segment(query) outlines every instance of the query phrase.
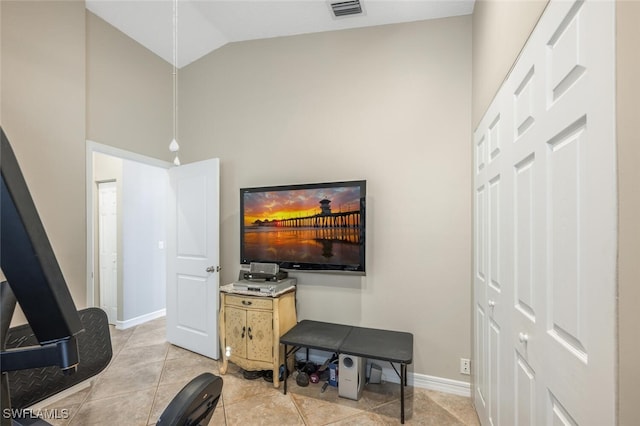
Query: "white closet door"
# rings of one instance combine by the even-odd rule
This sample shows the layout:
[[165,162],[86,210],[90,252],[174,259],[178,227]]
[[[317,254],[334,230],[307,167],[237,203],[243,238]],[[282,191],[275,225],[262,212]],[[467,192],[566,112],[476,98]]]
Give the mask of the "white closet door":
[[614,2],[584,1],[551,1],[514,67],[474,134],[475,154],[475,242],[474,303],[476,326],[474,339],[476,358],[474,397],[482,423],[495,425],[590,424],[615,424],[615,294],[616,216]]
[[118,272],[118,240],[117,217],[117,195],[116,182],[102,182],[98,184],[98,205],[99,265],[100,307],[106,312],[109,324],[116,324],[118,307],[117,302]]

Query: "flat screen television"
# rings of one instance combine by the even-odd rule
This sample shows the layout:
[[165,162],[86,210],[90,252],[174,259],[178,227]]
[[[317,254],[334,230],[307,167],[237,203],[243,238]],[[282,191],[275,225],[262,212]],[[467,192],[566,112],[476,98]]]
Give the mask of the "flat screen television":
[[240,188],[240,256],[242,265],[254,262],[278,264],[281,269],[293,271],[339,272],[365,274],[366,199],[366,180],[355,181],[303,184],[247,188]]

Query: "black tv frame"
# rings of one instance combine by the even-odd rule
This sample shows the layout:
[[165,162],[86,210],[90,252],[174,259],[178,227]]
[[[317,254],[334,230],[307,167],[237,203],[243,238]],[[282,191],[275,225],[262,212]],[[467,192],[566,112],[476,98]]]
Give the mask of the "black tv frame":
[[[352,181],[345,181],[318,183],[280,185],[240,188],[240,255],[241,265],[246,265],[254,262],[261,263],[276,263],[280,269],[290,271],[346,273],[360,275],[366,275],[366,180],[354,180]],[[246,229],[245,220],[245,194],[277,192],[285,192],[311,190],[325,190],[329,191],[342,188],[358,188],[359,194],[358,218],[356,220],[357,225],[344,225],[336,226],[319,224],[315,226],[300,226],[307,229],[312,228],[330,228],[334,229],[348,227],[357,229],[358,259],[356,263],[305,262],[298,259],[277,258],[253,258],[247,255],[245,236]],[[308,220],[317,219],[325,221],[338,220],[338,216],[346,216],[355,212],[321,213],[303,218]],[[344,241],[323,241],[324,244],[345,243]],[[297,219],[288,219],[290,223]],[[285,228],[290,229],[284,224]]]

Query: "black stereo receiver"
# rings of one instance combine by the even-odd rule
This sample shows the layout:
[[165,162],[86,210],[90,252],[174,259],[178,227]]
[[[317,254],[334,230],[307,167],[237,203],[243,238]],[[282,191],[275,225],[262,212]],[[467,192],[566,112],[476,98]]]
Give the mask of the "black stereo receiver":
[[239,280],[252,281],[264,281],[275,282],[283,280],[288,277],[288,273],[285,271],[278,271],[274,273],[256,272],[241,270],[239,276]]

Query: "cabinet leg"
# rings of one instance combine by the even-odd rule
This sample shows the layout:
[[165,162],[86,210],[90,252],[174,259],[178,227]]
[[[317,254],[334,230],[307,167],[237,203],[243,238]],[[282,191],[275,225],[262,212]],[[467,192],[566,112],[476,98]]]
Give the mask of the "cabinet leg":
[[275,366],[274,364],[273,373],[273,384],[274,388],[278,388],[279,386],[279,366]]
[[225,375],[228,367],[228,362],[226,348],[226,336],[225,313],[225,297],[223,293],[221,301],[222,301],[219,313],[218,323],[219,325],[219,336],[221,353],[222,365],[218,367],[221,375]]
[[220,358],[222,361],[222,363],[218,363],[218,369],[220,370],[220,374],[225,374],[227,373],[227,369],[229,366],[229,360],[227,357],[227,353],[226,349],[224,346],[225,342],[221,340],[220,342],[220,346],[222,349],[222,355]]

